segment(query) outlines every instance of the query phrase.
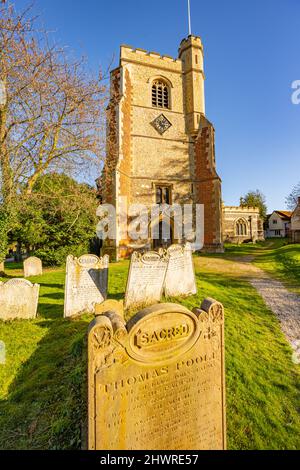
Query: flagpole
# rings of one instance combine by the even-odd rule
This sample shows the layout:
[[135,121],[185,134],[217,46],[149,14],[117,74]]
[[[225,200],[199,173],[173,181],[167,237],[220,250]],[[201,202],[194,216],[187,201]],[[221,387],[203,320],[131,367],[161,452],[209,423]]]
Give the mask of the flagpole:
[[188,0],[188,13],[189,29],[189,34],[191,37],[192,32],[191,23],[191,13],[190,0]]

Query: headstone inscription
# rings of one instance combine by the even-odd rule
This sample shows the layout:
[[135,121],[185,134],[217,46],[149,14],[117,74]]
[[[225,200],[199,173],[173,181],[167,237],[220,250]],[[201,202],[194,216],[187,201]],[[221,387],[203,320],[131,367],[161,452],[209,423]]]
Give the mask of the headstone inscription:
[[134,252],[131,258],[131,260],[125,296],[125,310],[132,309],[136,309],[159,302],[163,293],[163,287],[168,264],[168,259],[164,251],[162,250],[159,252],[152,252],[152,251],[142,254]]
[[95,313],[95,304],[100,304],[106,299],[108,287],[108,277],[109,257],[107,256],[100,258],[94,255],[84,255],[77,259],[71,255],[67,257],[65,292],[65,301],[64,314],[65,318],[80,314],[84,312],[91,313]]
[[39,258],[35,257],[29,257],[24,261],[23,266],[24,276],[25,278],[33,276],[38,276],[43,274],[42,266],[42,262]]
[[17,279],[12,279],[5,283],[0,283],[0,320],[33,319],[37,317],[37,311],[39,295],[39,290],[40,286],[37,284],[34,285],[27,280],[15,278]]
[[175,245],[170,246],[167,250],[167,254],[169,261],[165,281],[165,295],[168,297],[174,297],[194,295],[197,291],[194,268],[191,245],[188,242],[185,246]]
[[89,450],[222,450],[226,448],[224,346],[224,310],[222,304],[207,298],[200,308],[192,312],[182,306],[174,304],[161,304],[149,307],[138,313],[126,324],[118,314],[111,312],[96,317],[89,327],[88,340],[88,376]]

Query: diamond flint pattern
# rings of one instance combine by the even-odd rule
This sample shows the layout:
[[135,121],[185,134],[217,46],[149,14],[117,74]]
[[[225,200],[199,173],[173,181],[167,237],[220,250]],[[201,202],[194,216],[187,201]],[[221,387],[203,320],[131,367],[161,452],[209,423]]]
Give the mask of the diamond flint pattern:
[[156,118],[152,123],[153,126],[161,135],[165,133],[172,125],[168,119],[162,114]]

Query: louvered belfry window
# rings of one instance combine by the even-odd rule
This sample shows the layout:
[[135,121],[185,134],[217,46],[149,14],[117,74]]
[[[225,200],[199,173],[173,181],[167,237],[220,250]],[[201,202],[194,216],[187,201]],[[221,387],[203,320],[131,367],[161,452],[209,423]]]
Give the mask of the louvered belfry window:
[[170,106],[170,99],[169,88],[167,84],[160,80],[157,80],[153,82],[152,89],[152,105],[153,107],[164,108],[169,108]]

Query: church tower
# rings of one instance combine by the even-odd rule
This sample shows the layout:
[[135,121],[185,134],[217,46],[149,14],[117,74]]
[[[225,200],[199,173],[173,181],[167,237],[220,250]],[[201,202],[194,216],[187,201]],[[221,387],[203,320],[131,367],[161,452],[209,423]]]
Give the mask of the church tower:
[[[216,170],[214,135],[214,128],[207,119],[205,113],[203,45],[199,37],[191,35],[180,43],[178,59],[125,45],[121,46],[119,67],[111,72],[111,95],[107,113],[107,157],[101,181],[102,202],[114,205],[117,211],[116,240],[107,240],[104,245],[103,252],[117,258],[128,257],[137,246],[137,242],[129,239],[122,230],[121,201],[125,195],[129,204],[143,204],[150,208],[154,204],[204,204],[204,250],[215,252],[222,251],[222,224],[221,181]],[[153,241],[149,232],[149,238],[139,242],[142,249],[158,249],[159,243]],[[185,241],[177,239],[172,234],[168,243],[179,243]]]
[[204,82],[205,78],[204,73],[204,66],[203,47],[200,37],[190,36],[181,42],[179,50],[179,57],[182,61],[183,81],[183,90],[185,101],[186,127],[187,133],[191,135],[197,134],[199,128],[200,118],[201,114],[205,116],[205,105]]

